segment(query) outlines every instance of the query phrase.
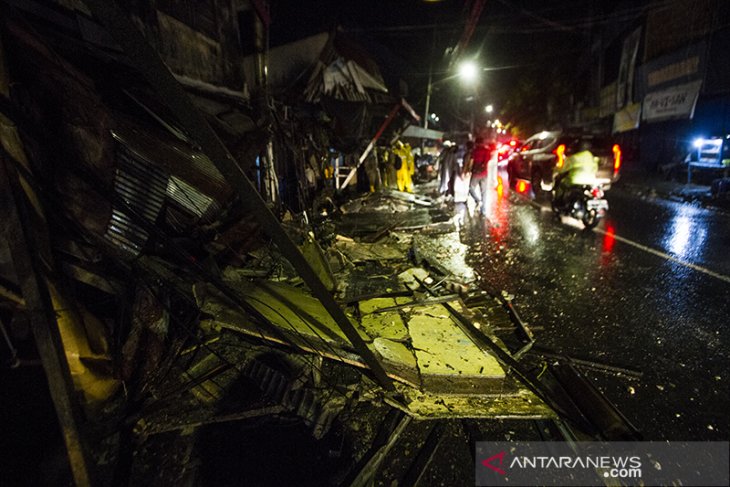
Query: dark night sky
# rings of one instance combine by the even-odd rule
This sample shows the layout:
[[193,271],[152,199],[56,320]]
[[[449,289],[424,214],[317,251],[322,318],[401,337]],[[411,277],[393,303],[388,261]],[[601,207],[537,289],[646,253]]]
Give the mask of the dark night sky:
[[[483,74],[479,89],[481,99],[492,99],[497,105],[520,77],[528,76],[539,82],[547,82],[551,71],[568,69],[580,56],[587,44],[586,32],[595,22],[607,26],[634,18],[645,1],[599,0],[486,0],[479,22],[470,43],[467,55],[476,55],[481,65],[488,68]],[[442,79],[452,74],[445,69],[448,59],[444,52],[456,45],[462,32],[467,14],[464,0],[443,0],[436,2],[417,0],[368,1],[364,0],[271,0],[271,45],[275,46],[340,25],[347,31],[381,44],[391,51],[397,61],[391,69],[400,69],[398,75],[407,81],[410,88],[409,101],[421,109],[425,95],[430,61],[433,61],[434,80]],[[453,83],[446,89],[441,88],[434,93],[435,110],[449,105],[458,86]]]

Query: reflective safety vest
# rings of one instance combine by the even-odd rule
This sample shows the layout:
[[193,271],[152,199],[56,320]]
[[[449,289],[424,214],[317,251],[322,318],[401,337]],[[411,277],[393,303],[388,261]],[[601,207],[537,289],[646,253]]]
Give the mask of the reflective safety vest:
[[562,167],[556,169],[558,174],[568,173],[562,180],[561,184],[568,185],[577,185],[592,184],[595,180],[599,168],[598,159],[589,150],[585,150],[567,157]]

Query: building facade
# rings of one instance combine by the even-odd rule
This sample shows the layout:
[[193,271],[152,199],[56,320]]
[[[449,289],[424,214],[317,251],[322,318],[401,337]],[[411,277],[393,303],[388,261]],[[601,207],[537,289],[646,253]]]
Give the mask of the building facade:
[[623,2],[616,5],[615,12],[630,11],[634,16],[617,16],[621,21],[601,25],[591,33],[591,56],[581,69],[587,90],[574,111],[574,124],[611,133],[626,149],[628,168],[655,171],[684,159],[697,137],[724,137],[730,129],[730,67],[726,61],[730,42],[730,5],[720,0],[682,0],[670,3],[653,1],[642,9],[632,8],[631,3]]

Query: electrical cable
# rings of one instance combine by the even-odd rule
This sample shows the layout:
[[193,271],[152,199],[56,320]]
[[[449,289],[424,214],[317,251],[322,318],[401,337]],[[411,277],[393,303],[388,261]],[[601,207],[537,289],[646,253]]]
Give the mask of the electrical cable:
[[[539,13],[516,7],[505,0],[497,0],[502,4],[520,11],[524,15],[546,22],[546,26],[517,26],[521,15],[510,16],[508,15],[488,17],[489,25],[483,21],[477,29],[489,28],[490,34],[537,33],[547,33],[559,30],[587,30],[597,25],[605,25],[630,21],[641,15],[648,10],[654,11],[670,7],[673,4],[678,3],[682,0],[666,0],[656,3],[632,7],[603,15],[602,14],[573,18],[561,23],[556,22],[541,15],[541,13],[565,10],[570,8],[575,9],[583,8],[583,4],[573,8],[566,5],[539,10]],[[459,31],[463,26],[463,22],[448,23],[422,24],[400,26],[391,26],[348,29],[348,32],[361,33],[380,33],[392,35],[396,34],[407,35],[420,35],[420,31],[429,30],[452,31]],[[509,21],[514,21],[514,25],[509,25]]]

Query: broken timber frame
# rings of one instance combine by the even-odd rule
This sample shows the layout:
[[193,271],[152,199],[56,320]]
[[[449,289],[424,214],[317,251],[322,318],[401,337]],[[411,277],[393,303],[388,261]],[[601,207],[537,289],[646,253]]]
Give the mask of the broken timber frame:
[[25,199],[17,173],[10,173],[7,158],[3,155],[0,159],[0,208],[5,220],[4,232],[26,306],[31,328],[47,379],[49,388],[61,429],[68,456],[70,469],[76,485],[81,487],[93,485],[89,464],[89,457],[82,430],[83,413],[79,404],[75,399],[77,395],[72,380],[52,302],[43,274],[41,259],[35,237],[28,225],[30,220],[28,204]]
[[134,60],[134,64],[145,80],[156,92],[164,104],[168,107],[184,129],[197,141],[201,148],[238,194],[243,205],[255,218],[300,275],[313,294],[323,305],[363,359],[381,386],[388,391],[395,391],[393,384],[375,355],[367,346],[345,314],[295,244],[287,234],[258,192],[199,111],[194,107],[187,94],[154,50],[147,42],[128,16],[112,2],[104,0],[84,0],[92,13],[105,27],[126,54]]
[[[6,224],[0,229],[0,236],[6,240],[24,303],[24,307],[47,380],[50,394],[57,415],[68,457],[70,470],[76,485],[81,487],[92,486],[94,474],[90,468],[91,462],[83,431],[84,415],[77,397],[48,286],[44,274],[44,259],[40,250],[47,247],[47,228],[31,227],[33,218],[43,223],[43,217],[37,212],[32,215],[29,194],[23,188],[23,184],[17,171],[11,169],[10,159],[15,156],[25,158],[24,149],[15,124],[3,114],[0,115],[0,211]],[[0,41],[0,97],[6,100],[10,93],[10,80],[7,75],[4,47]]]
[[366,148],[358,159],[358,163],[352,168],[339,189],[341,190],[346,188],[355,175],[357,171],[374,147],[377,141],[398,113],[402,105],[402,101],[400,101],[395,105],[394,105],[390,112]]

